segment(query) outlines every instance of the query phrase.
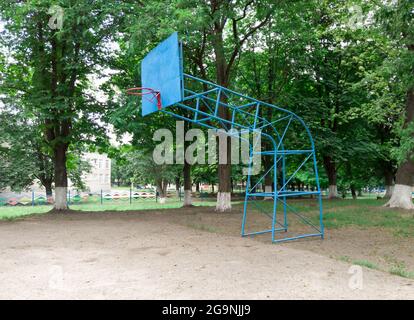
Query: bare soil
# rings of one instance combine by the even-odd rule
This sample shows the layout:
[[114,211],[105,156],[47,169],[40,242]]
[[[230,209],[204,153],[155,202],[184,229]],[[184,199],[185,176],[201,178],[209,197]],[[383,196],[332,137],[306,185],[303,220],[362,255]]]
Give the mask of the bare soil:
[[[325,229],[325,241],[318,238],[309,238],[298,241],[288,242],[281,244],[285,247],[310,251],[335,259],[347,261],[370,261],[382,270],[390,270],[399,266],[404,267],[408,271],[414,272],[414,240],[410,237],[396,237],[390,229],[369,227],[370,228],[350,227],[344,227],[339,229]],[[236,236],[240,234],[242,214],[242,206],[235,206],[231,213],[218,214],[209,208],[199,207],[192,209],[181,209],[168,214],[170,222],[179,224],[202,230]],[[269,227],[270,219],[266,216],[258,212],[250,215],[247,225],[251,227],[251,231],[263,230]],[[292,235],[303,233],[313,233],[312,229],[306,228],[296,220],[289,219],[289,228],[293,229]],[[250,238],[268,244],[271,239],[271,234],[264,234]]]
[[[388,255],[402,259],[408,264],[412,264],[412,250],[405,239],[396,239],[382,230],[365,232],[357,229],[328,231],[327,240],[314,239],[293,243],[271,244],[269,235],[252,238],[239,237],[241,216],[239,208],[228,214],[219,214],[207,207],[193,207],[187,209],[129,212],[84,213],[76,212],[29,217],[21,220],[0,222],[0,299],[164,299],[318,299],[414,299],[414,281],[363,267],[363,287],[358,289],[350,287],[353,275],[349,273],[351,264],[328,257],[350,256],[354,259]],[[260,224],[259,215],[255,223]]]

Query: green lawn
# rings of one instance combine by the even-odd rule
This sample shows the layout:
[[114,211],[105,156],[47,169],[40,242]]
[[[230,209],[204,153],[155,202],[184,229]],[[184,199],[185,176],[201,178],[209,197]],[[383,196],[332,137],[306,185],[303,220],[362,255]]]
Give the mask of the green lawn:
[[[382,206],[385,202],[381,200],[363,198],[356,200],[347,199],[343,200],[323,200],[324,221],[326,228],[340,228],[348,226],[369,227],[381,227],[390,229],[396,236],[407,236],[414,237],[414,217],[408,211],[389,209]],[[183,204],[177,199],[172,199],[164,204],[161,204],[150,200],[130,203],[126,201],[95,203],[76,204],[70,205],[71,209],[83,211],[117,211],[161,209],[180,208]],[[52,206],[30,206],[0,207],[0,219],[12,219],[27,215],[44,213],[50,211]],[[288,203],[299,211],[310,217],[316,224],[318,218],[317,213],[316,201],[297,200],[288,202]],[[213,198],[205,200],[197,201],[194,204],[198,206],[214,206],[216,201]],[[258,203],[267,210],[271,210],[272,204],[271,200]],[[234,202],[235,206],[243,201]]]
[[51,210],[51,206],[40,205],[41,206],[19,206],[9,207],[11,206],[4,207],[0,207],[0,220],[9,220],[24,216],[35,214],[41,214]]
[[[392,209],[383,207],[385,200],[362,198],[355,200],[351,199],[323,200],[323,219],[325,226],[330,229],[347,227],[348,226],[356,226],[364,228],[375,227],[386,228],[390,230],[397,236],[407,236],[414,237],[414,214],[404,210]],[[290,200],[287,204],[295,209],[299,212],[306,216],[317,225],[318,223],[318,208],[315,201],[303,200]],[[260,206],[264,208],[266,212],[271,212],[273,203],[271,201],[263,202],[258,201]],[[281,212],[282,208],[279,203],[277,211]]]
[[[163,204],[150,200],[146,201],[134,202],[131,204],[127,201],[112,202],[96,203],[74,204],[70,206],[70,209],[84,211],[117,211],[140,210],[162,209],[179,208],[182,206],[182,202],[174,199]],[[40,214],[45,213],[51,210],[53,206],[47,205],[40,205],[38,206],[16,206],[12,207],[10,206],[0,207],[0,220],[4,219],[9,220],[20,217],[35,214]],[[193,205],[200,206],[214,206],[216,201],[212,201],[195,201]]]
[[324,201],[324,223],[327,228],[340,228],[348,226],[356,226],[364,228],[374,227],[378,227],[390,229],[396,236],[407,236],[414,237],[414,217],[413,213],[405,210],[392,209],[383,207],[386,201],[385,200],[369,199],[362,199],[360,200],[340,200]]

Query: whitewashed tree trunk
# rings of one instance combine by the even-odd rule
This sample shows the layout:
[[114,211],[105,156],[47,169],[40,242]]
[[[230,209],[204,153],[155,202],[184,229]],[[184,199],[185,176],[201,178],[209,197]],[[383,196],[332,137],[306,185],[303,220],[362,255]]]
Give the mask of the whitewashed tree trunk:
[[394,188],[393,193],[391,198],[384,206],[392,208],[400,208],[410,210],[414,210],[414,205],[412,199],[412,186],[397,184],[396,184]]
[[[414,153],[412,149],[406,156],[406,159],[399,166],[396,175],[396,182],[392,196],[386,205],[391,208],[414,209],[412,198],[412,187],[414,183],[414,161],[413,157]],[[414,124],[414,86],[411,86],[407,93],[407,98],[404,123],[404,129],[405,129]],[[414,46],[411,42],[408,48],[414,54]],[[414,139],[413,133],[411,133],[411,138]]]
[[328,198],[329,199],[337,198],[338,196],[337,185],[329,185],[329,189]]
[[160,204],[164,204],[166,202],[167,192],[167,184],[165,181],[161,180],[157,182],[157,189],[159,202]]
[[164,197],[159,197],[159,203],[161,204],[165,204],[166,200],[166,198]]
[[221,212],[230,211],[231,209],[231,193],[229,192],[218,192],[217,194],[217,198],[216,211]]
[[191,190],[184,190],[184,204],[182,205],[187,206],[192,206],[192,197]]
[[67,144],[59,144],[54,146],[54,177],[55,193],[55,197],[54,210],[68,210],[67,199],[67,182],[66,153],[68,148]]
[[56,187],[55,190],[55,200],[54,209],[57,210],[66,210],[68,209],[67,200],[67,187]]
[[385,188],[386,191],[384,197],[385,198],[387,199],[392,197],[393,192],[394,188],[394,185],[386,185]]

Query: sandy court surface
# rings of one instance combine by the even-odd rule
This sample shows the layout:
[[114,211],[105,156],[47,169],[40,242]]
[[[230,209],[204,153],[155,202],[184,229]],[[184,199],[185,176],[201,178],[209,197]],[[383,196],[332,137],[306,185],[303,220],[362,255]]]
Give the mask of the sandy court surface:
[[363,289],[350,289],[353,275],[349,273],[350,264],[325,257],[314,252],[282,245],[274,245],[250,239],[202,231],[171,222],[171,217],[159,211],[142,213],[88,213],[64,215],[46,215],[8,222],[0,222],[0,299],[89,299],[243,299],[327,299],[331,298],[348,299],[414,299],[414,281],[391,275],[383,272],[362,268]]

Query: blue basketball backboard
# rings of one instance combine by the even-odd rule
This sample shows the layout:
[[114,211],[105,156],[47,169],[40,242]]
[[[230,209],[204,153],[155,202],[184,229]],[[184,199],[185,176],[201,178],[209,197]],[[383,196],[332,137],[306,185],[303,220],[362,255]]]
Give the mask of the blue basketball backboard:
[[[182,81],[183,77],[182,73],[181,50],[178,38],[178,33],[175,32],[146,55],[142,61],[141,66],[141,85],[145,88],[150,88],[160,92],[161,98],[161,107],[165,108],[174,104],[182,100]],[[142,104],[142,114],[143,116],[159,110],[155,101],[156,100],[150,101],[143,95]]]

